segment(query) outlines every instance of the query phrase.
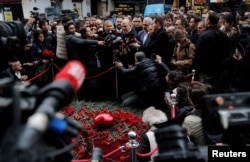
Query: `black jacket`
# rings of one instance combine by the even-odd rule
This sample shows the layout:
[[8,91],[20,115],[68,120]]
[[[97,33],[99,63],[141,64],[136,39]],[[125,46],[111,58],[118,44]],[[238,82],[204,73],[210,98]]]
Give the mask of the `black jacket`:
[[144,45],[140,46],[139,51],[143,51],[145,52],[147,57],[151,57],[151,54],[154,53],[160,55],[162,57],[162,61],[166,64],[169,65],[169,62],[170,64],[172,53],[171,55],[168,51],[169,45],[169,39],[166,30],[163,28],[160,29],[154,33],[153,34],[150,38],[150,42],[146,45]]
[[[14,71],[9,67],[10,68],[6,68],[8,69],[2,71],[0,74],[0,79],[7,78],[5,77],[10,78],[11,78],[11,79],[16,81],[20,81],[20,79],[16,76]],[[26,75],[29,77],[29,73],[24,69],[23,69],[20,71],[21,75],[21,76]]]
[[78,37],[73,34],[66,34],[65,37],[67,51],[69,59],[69,60],[76,59],[82,61],[83,61],[84,57],[83,55],[85,54],[83,50],[83,47],[86,45],[97,45],[98,43],[98,41],[96,40],[88,39],[84,39],[80,37]]
[[213,76],[222,77],[225,75],[226,67],[226,58],[230,55],[229,40],[226,34],[221,31],[217,26],[210,26],[205,32],[200,35],[197,41],[195,55],[193,63],[195,70],[199,73],[203,73],[208,74]]
[[142,84],[141,85],[139,91],[142,92],[146,91],[150,89],[155,88],[160,86],[160,81],[159,70],[157,65],[155,61],[149,58],[146,58],[141,61],[136,63],[135,66],[132,67],[127,69],[123,67],[121,69],[121,73],[126,74],[133,74],[138,77],[138,82]]

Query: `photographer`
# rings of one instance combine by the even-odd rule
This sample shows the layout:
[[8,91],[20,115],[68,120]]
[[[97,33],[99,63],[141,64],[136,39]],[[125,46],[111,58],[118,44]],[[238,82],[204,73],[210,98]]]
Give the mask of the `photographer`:
[[37,28],[38,23],[40,18],[39,19],[39,14],[38,9],[40,8],[35,7],[34,6],[33,11],[30,11],[31,15],[28,21],[24,27],[25,32],[29,42],[32,43],[33,35],[33,30],[36,30]]
[[135,77],[133,85],[134,87],[135,88],[131,91],[126,93],[121,97],[122,101],[123,106],[129,106],[142,105],[143,110],[144,109],[150,106],[154,106],[159,109],[163,109],[164,105],[165,105],[164,100],[164,90],[162,90],[162,85],[160,71],[161,66],[154,60],[150,58],[147,58],[144,52],[140,51],[135,53],[135,65],[129,68],[125,68],[121,62],[117,62],[116,65],[123,76],[124,75],[128,76],[132,75]]
[[33,35],[34,24],[37,23],[34,17],[30,17],[28,21],[24,27],[25,32],[28,40],[28,42],[32,43]]

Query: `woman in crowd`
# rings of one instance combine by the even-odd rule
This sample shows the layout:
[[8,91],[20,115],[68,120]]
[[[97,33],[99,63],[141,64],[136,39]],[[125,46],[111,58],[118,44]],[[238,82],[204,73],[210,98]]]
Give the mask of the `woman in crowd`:
[[[46,46],[44,35],[42,31],[40,30],[36,30],[34,33],[34,40],[32,44],[30,55],[33,62],[36,68],[36,70],[35,75],[39,75],[41,73],[46,69],[48,68],[49,64],[50,61],[48,57],[45,56],[45,51],[49,51],[48,50]],[[51,71],[49,71],[42,76],[37,79],[36,82],[38,85],[39,86],[43,86],[51,81],[52,81],[51,75],[47,74]]]

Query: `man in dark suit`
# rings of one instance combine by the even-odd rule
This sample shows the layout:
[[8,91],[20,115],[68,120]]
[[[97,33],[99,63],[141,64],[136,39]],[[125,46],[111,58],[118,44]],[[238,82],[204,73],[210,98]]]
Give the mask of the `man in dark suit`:
[[146,45],[141,45],[138,43],[133,43],[129,45],[134,48],[135,48],[139,51],[141,51],[145,52],[147,57],[151,57],[152,53],[160,55],[162,58],[163,62],[169,66],[170,64],[171,59],[171,55],[168,51],[169,44],[169,40],[168,35],[165,29],[164,28],[164,20],[162,17],[158,16],[155,16],[153,20],[154,32],[150,38],[150,40],[148,44]]
[[143,30],[139,31],[138,34],[138,38],[137,38],[141,45],[146,45],[148,44],[150,40],[149,27],[153,22],[151,17],[145,17],[143,20]]
[[224,93],[227,83],[225,79],[226,65],[226,61],[229,56],[230,58],[229,44],[229,40],[226,34],[221,31],[218,27],[217,24],[219,20],[219,14],[214,12],[209,12],[207,15],[205,20],[207,28],[205,32],[200,35],[197,41],[196,45],[196,49],[194,58],[193,65],[198,75],[199,81],[207,85],[210,89],[210,93]]

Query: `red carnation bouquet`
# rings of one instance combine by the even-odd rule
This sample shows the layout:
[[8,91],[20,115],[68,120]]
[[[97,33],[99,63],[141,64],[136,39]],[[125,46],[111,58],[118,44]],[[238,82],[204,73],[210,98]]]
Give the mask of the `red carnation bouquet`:
[[43,58],[48,59],[55,57],[55,53],[53,51],[49,50],[48,51],[47,49],[43,51],[42,56]]

